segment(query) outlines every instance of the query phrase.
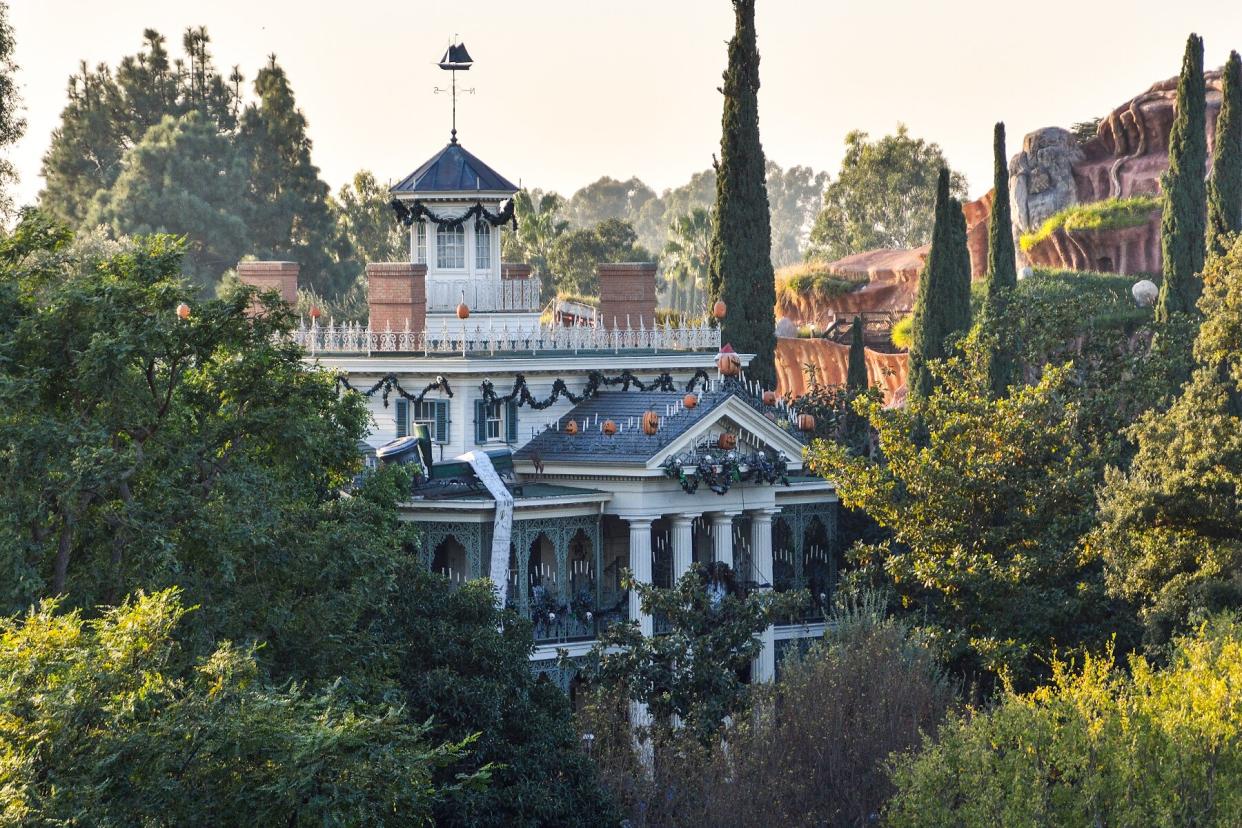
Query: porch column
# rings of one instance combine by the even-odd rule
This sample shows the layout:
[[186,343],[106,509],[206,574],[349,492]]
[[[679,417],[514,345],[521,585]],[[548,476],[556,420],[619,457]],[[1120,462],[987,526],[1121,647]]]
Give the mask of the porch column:
[[[630,568],[635,580],[648,584],[652,583],[652,564],[651,531],[653,518],[646,516],[622,516],[629,523],[629,542]],[[644,636],[651,636],[653,632],[653,623],[651,615],[642,612],[640,597],[634,589],[629,594],[629,619],[639,621],[640,630]]]
[[[749,513],[751,520],[751,529],[750,542],[753,564],[757,573],[757,580],[765,589],[772,590],[773,586],[772,517],[778,510],[773,509],[760,509]],[[752,679],[757,682],[774,680],[775,668],[774,627],[768,626],[761,634],[762,648],[758,656],[752,663]]]
[[731,570],[734,566],[733,549],[733,518],[741,513],[737,511],[711,512],[714,546],[714,562],[727,564]]
[[693,521],[699,516],[695,514],[677,514],[672,516],[673,585],[688,572],[693,562]]

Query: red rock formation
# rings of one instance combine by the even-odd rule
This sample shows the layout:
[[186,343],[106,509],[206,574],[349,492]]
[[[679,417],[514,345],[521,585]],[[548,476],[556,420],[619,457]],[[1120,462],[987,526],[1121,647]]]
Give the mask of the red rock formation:
[[801,325],[814,325],[821,330],[828,327],[839,317],[848,316],[867,311],[891,311],[902,315],[911,308],[928,246],[911,250],[877,250],[848,256],[827,265],[830,271],[848,280],[862,282],[863,286],[849,293],[825,296],[810,291],[794,297],[779,291],[775,312],[776,318],[786,317]]
[[[822,385],[844,385],[848,374],[849,346],[822,339],[804,339],[778,338],[775,357],[779,395],[792,394],[795,398],[807,392],[808,381],[804,367],[809,364],[815,366],[817,380]],[[908,356],[904,353],[891,354],[865,349],[869,384],[882,387],[886,404],[892,404],[898,399],[906,384]]]
[[1161,217],[1158,209],[1153,211],[1147,222],[1138,226],[1108,230],[1090,231],[1059,229],[1025,253],[1026,260],[1034,266],[1074,270],[1084,270],[1130,274],[1156,274],[1161,272]]
[[968,246],[971,260],[972,278],[977,280],[983,278],[987,269],[988,241],[990,222],[990,214],[996,191],[992,189],[980,198],[962,205],[967,225]]

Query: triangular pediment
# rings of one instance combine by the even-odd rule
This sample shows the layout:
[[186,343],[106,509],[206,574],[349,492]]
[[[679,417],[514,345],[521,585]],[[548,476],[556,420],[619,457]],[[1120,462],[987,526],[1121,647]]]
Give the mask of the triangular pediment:
[[803,443],[773,419],[769,418],[738,397],[731,397],[712,410],[709,416],[705,417],[651,457],[646,464],[648,469],[658,469],[666,458],[701,448],[720,447],[722,435],[731,435],[735,443],[734,450],[744,453],[763,451],[786,455],[791,470],[801,469]]

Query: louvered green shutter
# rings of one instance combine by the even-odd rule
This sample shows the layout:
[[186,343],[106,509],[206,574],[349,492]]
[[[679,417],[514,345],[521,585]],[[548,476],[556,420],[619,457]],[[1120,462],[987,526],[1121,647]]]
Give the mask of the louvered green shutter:
[[435,421],[434,440],[438,442],[444,443],[448,442],[448,401],[435,401]]
[[407,400],[400,399],[395,402],[396,438],[406,437],[409,432],[409,405]]
[[515,443],[518,438],[518,404],[514,401],[507,402],[506,421],[506,442],[511,443]]
[[475,438],[476,444],[483,444],[487,442],[487,430],[486,403],[482,400],[475,400]]

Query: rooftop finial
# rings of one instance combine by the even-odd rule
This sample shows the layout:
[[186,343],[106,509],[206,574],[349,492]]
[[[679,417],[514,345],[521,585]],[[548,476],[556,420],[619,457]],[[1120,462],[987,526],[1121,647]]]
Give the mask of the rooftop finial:
[[[463,43],[457,41],[454,34],[454,42],[447,48],[438,65],[442,70],[451,71],[451,85],[450,90],[435,88],[435,93],[450,91],[452,100],[452,117],[451,144],[457,144],[456,115],[456,71],[468,71],[471,67],[473,61]],[[474,93],[474,88],[462,89],[463,93]]]

